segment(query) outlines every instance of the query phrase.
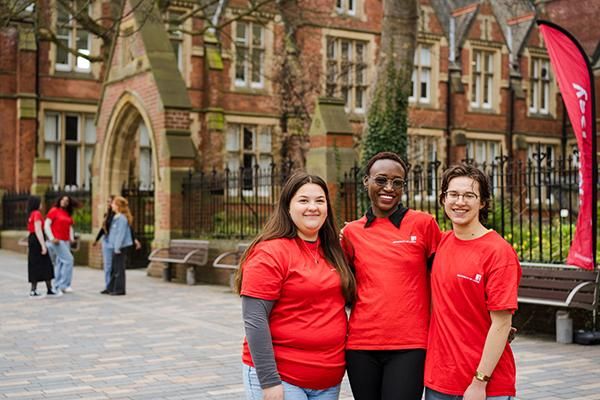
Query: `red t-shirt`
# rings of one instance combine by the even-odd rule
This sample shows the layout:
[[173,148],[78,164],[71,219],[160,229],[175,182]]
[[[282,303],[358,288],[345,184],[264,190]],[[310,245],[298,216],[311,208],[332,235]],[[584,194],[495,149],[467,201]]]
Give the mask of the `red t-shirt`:
[[66,241],[70,241],[70,228],[73,224],[73,220],[71,216],[63,209],[58,207],[51,208],[46,217],[52,221],[51,225],[51,229],[52,233],[56,239]]
[[38,221],[42,222],[42,226],[43,224],[43,218],[41,212],[38,210],[34,210],[29,215],[27,228],[29,233],[35,233],[35,222]]
[[[277,368],[283,380],[300,387],[314,389],[324,389],[340,384],[345,370],[345,356],[344,352],[347,327],[347,319],[345,311],[345,300],[342,293],[339,275],[333,266],[326,262],[319,250],[317,243],[313,244],[297,239],[277,239],[258,243],[242,265],[243,277],[241,295],[274,301],[275,303],[269,318],[269,323]],[[244,339],[243,352],[243,362],[250,366],[254,366],[247,343]]]
[[[490,311],[498,311],[505,310],[513,312],[517,309],[517,294],[521,273],[518,257],[513,248],[496,231],[491,231],[479,238],[472,240],[459,240],[451,231],[444,234],[437,251],[433,266],[431,279],[433,308],[425,370],[425,386],[445,394],[462,396],[471,382],[482,355],[484,345],[491,323]],[[487,396],[515,396],[515,382],[516,372],[514,358],[508,342],[487,386]]]
[[365,227],[367,220],[366,216],[347,225],[344,230],[343,248],[355,272],[358,296],[350,316],[347,348],[357,350],[393,350],[426,348],[430,308],[430,294],[427,261],[430,256],[435,253],[441,233],[435,219],[430,215],[419,211],[407,210],[398,229],[389,218],[375,218],[369,226]]

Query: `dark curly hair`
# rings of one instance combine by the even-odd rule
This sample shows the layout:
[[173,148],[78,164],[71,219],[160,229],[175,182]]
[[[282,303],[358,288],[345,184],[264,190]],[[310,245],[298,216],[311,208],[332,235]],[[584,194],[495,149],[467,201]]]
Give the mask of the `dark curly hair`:
[[391,160],[396,162],[400,164],[404,172],[404,176],[406,177],[408,173],[409,167],[405,161],[397,154],[393,152],[389,152],[380,152],[376,154],[368,160],[363,172],[365,176],[369,176],[370,170],[375,162],[381,160]]
[[455,165],[450,167],[443,172],[441,188],[439,199],[440,204],[444,207],[444,202],[449,183],[452,179],[460,177],[467,177],[472,179],[479,184],[479,196],[481,203],[483,206],[479,212],[479,220],[482,224],[486,223],[489,212],[491,199],[491,193],[489,180],[483,171],[471,165],[463,164],[459,165]]

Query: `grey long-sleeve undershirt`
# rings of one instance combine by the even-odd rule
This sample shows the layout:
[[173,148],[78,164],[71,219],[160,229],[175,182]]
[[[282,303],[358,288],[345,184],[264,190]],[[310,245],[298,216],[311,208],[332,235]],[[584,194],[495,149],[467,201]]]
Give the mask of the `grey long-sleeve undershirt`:
[[244,324],[246,337],[259,382],[263,389],[281,384],[281,379],[277,370],[269,324],[269,317],[275,302],[246,296],[242,296],[242,313]]

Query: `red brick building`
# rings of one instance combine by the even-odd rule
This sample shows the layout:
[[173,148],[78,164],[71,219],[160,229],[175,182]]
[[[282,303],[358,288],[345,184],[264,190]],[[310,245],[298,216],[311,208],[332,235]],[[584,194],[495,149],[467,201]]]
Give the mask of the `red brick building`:
[[[95,204],[94,222],[98,223],[105,196],[131,181],[156,187],[157,239],[164,242],[180,223],[175,216],[181,179],[190,168],[200,169],[266,166],[288,155],[302,165],[316,146],[321,151],[328,142],[307,136],[310,121],[288,113],[294,106],[311,115],[319,95],[342,98],[354,138],[343,143],[356,154],[368,103],[367,94],[372,80],[380,36],[381,0],[300,0],[293,49],[285,38],[285,19],[273,5],[245,17],[245,1],[229,1],[227,8],[209,7],[204,12],[210,18],[235,19],[214,36],[203,19],[184,17],[194,11],[194,2],[173,1],[164,15],[126,3],[120,27],[121,36],[114,40],[107,63],[92,63],[65,50],[70,49],[97,56],[101,51],[101,41],[76,24],[67,11],[56,7],[52,1],[38,3],[45,8],[63,46],[37,38],[23,22],[0,30],[0,189],[26,191],[49,164],[54,185],[85,187],[93,183]],[[562,25],[579,38],[599,73],[599,33],[594,24],[600,8],[600,0],[587,0],[579,8],[566,1],[419,0],[420,13],[411,98],[408,157],[411,163],[441,159],[445,164],[473,157],[477,161],[491,161],[500,154],[526,157],[538,142],[554,157],[573,147],[576,140],[563,129],[563,107],[535,19],[541,17]],[[290,51],[295,52],[300,73],[293,89],[302,94],[300,104],[286,97],[286,75],[281,62]],[[109,0],[93,1],[88,13],[95,18],[110,12]]]

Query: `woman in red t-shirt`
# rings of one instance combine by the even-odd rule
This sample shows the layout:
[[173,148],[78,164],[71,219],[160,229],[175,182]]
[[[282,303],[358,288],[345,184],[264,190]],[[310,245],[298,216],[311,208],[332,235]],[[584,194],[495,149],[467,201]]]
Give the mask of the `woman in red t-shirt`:
[[55,274],[54,288],[56,293],[68,292],[72,292],[71,284],[74,264],[74,259],[71,250],[71,243],[74,242],[73,220],[72,215],[75,208],[79,207],[79,203],[67,195],[60,196],[48,213],[44,225],[44,231],[48,239],[47,243],[50,254],[54,264]]
[[50,259],[47,250],[42,229],[43,219],[40,209],[42,204],[39,196],[30,196],[28,200],[27,211],[29,216],[27,228],[29,233],[28,240],[28,280],[31,284],[30,297],[39,297],[41,296],[37,289],[37,283],[43,281],[46,283],[47,295],[56,295],[51,286],[51,280],[54,278],[53,267]]
[[357,298],[350,316],[346,356],[348,376],[355,400],[420,400],[423,392],[423,375],[430,309],[429,266],[435,253],[440,236],[440,230],[433,216],[404,207],[401,202],[408,167],[396,153],[380,152],[367,161],[363,183],[370,200],[370,207],[361,219],[351,222],[344,228],[342,245],[356,276],[357,288]]
[[243,348],[243,378],[248,399],[281,400],[307,399],[320,400],[334,400],[338,398],[345,367],[344,351],[347,328],[345,305],[353,301],[355,293],[354,278],[345,260],[338,238],[326,183],[319,177],[300,172],[291,176],[283,187],[276,209],[262,231],[243,256],[236,280],[237,289],[241,295],[246,337]]
[[486,399],[508,400],[515,396],[515,361],[507,339],[511,329],[512,315],[517,308],[517,293],[521,272],[519,261],[514,249],[500,235],[484,226],[490,203],[490,185],[484,173],[471,165],[453,166],[445,171],[442,180],[440,200],[446,214],[452,222],[453,230],[444,234],[438,247],[431,274],[432,312],[425,371],[426,400],[449,400],[461,397],[467,400],[481,400]]

